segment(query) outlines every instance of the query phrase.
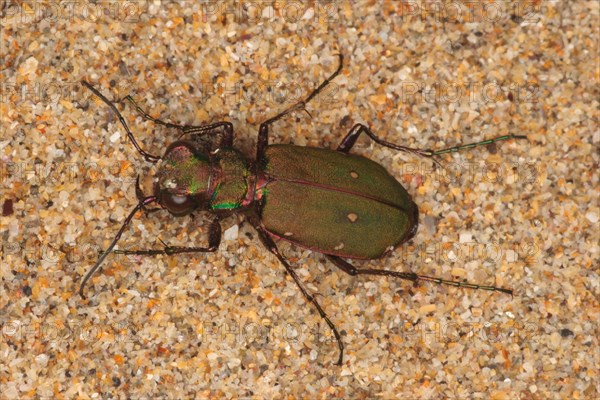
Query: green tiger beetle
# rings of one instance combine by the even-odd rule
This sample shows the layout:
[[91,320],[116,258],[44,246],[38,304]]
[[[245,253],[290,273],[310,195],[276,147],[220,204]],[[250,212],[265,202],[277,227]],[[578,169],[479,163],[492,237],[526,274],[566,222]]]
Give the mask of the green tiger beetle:
[[279,252],[275,239],[280,239],[325,255],[334,265],[349,275],[383,275],[415,282],[426,281],[466,288],[513,293],[510,289],[450,280],[408,272],[356,267],[346,259],[365,260],[377,259],[389,253],[397,246],[411,239],[417,231],[419,212],[417,206],[403,186],[378,163],[350,152],[360,135],[365,134],[379,145],[429,158],[510,139],[527,139],[519,135],[506,135],[483,141],[439,150],[423,150],[395,144],[382,140],[364,124],[354,125],[335,150],[269,143],[269,130],[276,121],[296,111],[306,111],[305,106],[321,92],[341,72],[344,57],[339,54],[339,64],[336,70],[303,100],[262,123],[259,128],[255,161],[249,161],[233,147],[233,126],[229,121],[197,126],[179,125],[151,117],[137,105],[131,96],[125,97],[145,119],[162,126],[179,130],[183,137],[169,145],[162,157],[150,154],[140,147],[116,106],[89,83],[81,82],[113,110],[127,133],[129,139],[139,153],[149,162],[161,162],[152,196],[144,196],[137,177],[136,192],[139,202],[129,214],[115,237],[82,281],[79,292],[82,298],[86,283],[112,251],[135,214],[154,202],[174,216],[183,216],[195,211],[207,211],[212,214],[206,247],[185,247],[164,245],[163,250],[116,250],[115,253],[131,255],[167,255],[218,251],[221,238],[220,219],[239,211],[256,230],[263,245],[275,255],[295,282],[308,302],[312,303],[334,334],[339,348],[338,366],[342,364],[344,346],[338,331],[314,296],[310,294],[284,256]]

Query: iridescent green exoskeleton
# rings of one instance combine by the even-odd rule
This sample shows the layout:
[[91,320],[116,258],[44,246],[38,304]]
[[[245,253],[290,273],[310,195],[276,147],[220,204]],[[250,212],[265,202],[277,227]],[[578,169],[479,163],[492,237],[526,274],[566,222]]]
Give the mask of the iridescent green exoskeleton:
[[87,82],[82,83],[110,107],[119,119],[136,149],[149,161],[161,162],[153,196],[144,196],[137,181],[136,188],[139,203],[130,213],[112,242],[83,280],[79,292],[82,297],[85,284],[112,250],[136,212],[152,203],[157,203],[173,215],[180,216],[202,210],[213,214],[206,247],[185,247],[164,245],[164,249],[115,251],[122,254],[153,255],[217,251],[221,237],[220,218],[234,212],[241,212],[257,231],[264,246],[276,256],[294,280],[307,300],[313,304],[336,336],[339,349],[338,365],[342,363],[343,345],[339,333],[314,296],[309,293],[287,261],[278,250],[274,239],[281,239],[323,254],[335,265],[350,275],[384,275],[412,281],[422,280],[461,287],[513,293],[508,289],[449,280],[407,272],[355,267],[346,259],[378,259],[414,236],[418,226],[418,208],[402,185],[379,164],[349,152],[362,132],[382,146],[429,157],[510,139],[526,138],[518,135],[507,135],[484,141],[435,151],[415,149],[387,142],[379,138],[365,125],[357,124],[350,130],[336,150],[295,146],[286,144],[269,145],[269,127],[279,119],[295,111],[302,110],[341,71],[343,58],[340,54],[338,69],[305,99],[259,125],[256,160],[249,161],[233,148],[233,125],[227,121],[198,126],[177,125],[151,117],[138,106],[130,96],[125,97],[146,120],[183,132],[182,139],[171,144],[161,158],[141,149],[115,105]]

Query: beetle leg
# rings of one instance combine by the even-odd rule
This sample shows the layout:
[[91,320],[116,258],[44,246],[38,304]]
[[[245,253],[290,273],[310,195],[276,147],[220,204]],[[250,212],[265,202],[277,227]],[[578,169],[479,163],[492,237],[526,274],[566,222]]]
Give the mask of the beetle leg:
[[358,123],[353,126],[349,132],[344,138],[336,150],[347,154],[355,144],[361,133],[365,133],[374,141],[382,146],[406,152],[415,153],[426,156],[429,156],[430,150],[421,150],[393,144],[383,140],[378,137],[365,125]]
[[447,153],[456,152],[464,149],[468,149],[480,146],[488,145],[495,142],[513,139],[526,139],[526,136],[518,135],[506,135],[479,142],[461,145],[439,150],[426,150],[397,145],[383,140],[378,137],[365,125],[359,123],[354,125],[339,145],[336,150],[347,154],[356,142],[361,133],[365,133],[375,142],[383,146],[397,150],[420,155],[426,157],[431,157]]
[[220,131],[221,139],[219,143],[219,147],[230,148],[233,146],[233,127],[232,123],[224,121],[214,123],[201,126],[183,126],[183,135],[190,134],[197,135],[201,136],[205,134],[214,129],[222,126],[224,130]]
[[269,126],[286,115],[299,110],[305,110],[306,104],[321,92],[340,72],[343,66],[343,55],[338,53],[339,61],[338,68],[324,81],[303,100],[289,107],[282,112],[260,124],[257,146],[257,160],[262,160],[267,146],[268,146],[268,130]]
[[96,263],[87,273],[83,279],[79,289],[79,293],[82,298],[85,298],[84,293],[84,289],[87,282],[94,274],[100,267],[105,258],[111,253],[116,245],[120,239],[126,228],[132,220],[137,212],[145,207],[146,205],[157,201],[157,198],[154,196],[149,196],[140,200],[138,204],[130,213],[126,218],[118,232],[107,249],[103,251]]
[[340,351],[339,358],[336,364],[341,365],[342,363],[344,347],[339,332],[322,308],[313,295],[311,295],[303,285],[296,273],[286,260],[280,253],[275,243],[269,234],[258,224],[254,224],[255,228],[257,231],[262,242],[269,251],[275,255],[284,266],[289,275],[291,276],[308,302],[312,303],[333,332],[338,344],[339,350]]
[[377,275],[390,276],[415,282],[419,280],[430,281],[439,284],[444,284],[459,287],[463,287],[473,289],[478,289],[492,291],[498,291],[512,295],[513,294],[512,290],[493,286],[480,285],[467,282],[454,281],[407,272],[394,271],[381,269],[358,269],[347,261],[336,256],[327,255],[327,258],[334,264],[342,270],[350,275],[354,276],[362,274],[365,275]]
[[219,127],[223,127],[223,131],[220,133],[221,137],[219,144],[222,147],[232,147],[233,143],[233,127],[232,123],[223,121],[203,125],[195,126],[174,124],[169,122],[166,122],[151,116],[140,107],[134,100],[130,94],[123,99],[130,102],[139,114],[145,119],[151,121],[156,124],[164,126],[168,128],[172,128],[180,130],[184,134],[192,134],[201,136]]
[[221,240],[221,232],[220,219],[216,216],[210,224],[208,237],[208,247],[194,247],[172,246],[168,245],[161,241],[163,243],[164,249],[160,250],[156,249],[146,250],[115,250],[114,253],[128,255],[146,255],[150,256],[157,255],[169,255],[185,253],[215,252],[219,247]]

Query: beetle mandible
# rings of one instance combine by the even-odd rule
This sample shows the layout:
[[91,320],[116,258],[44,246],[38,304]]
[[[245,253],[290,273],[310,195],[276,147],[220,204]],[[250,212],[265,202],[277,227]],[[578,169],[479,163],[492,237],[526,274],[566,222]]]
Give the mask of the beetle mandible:
[[435,151],[412,148],[383,141],[364,124],[354,125],[335,150],[269,143],[269,130],[272,124],[290,113],[303,110],[341,71],[344,57],[340,53],[338,68],[303,100],[260,124],[255,161],[249,161],[233,148],[233,124],[224,121],[198,126],[178,125],[152,117],[139,107],[130,95],[125,97],[144,118],[164,127],[178,129],[183,137],[169,145],[162,157],[148,153],[140,147],[116,106],[86,81],[81,82],[113,110],[127,133],[129,139],[139,153],[151,162],[161,161],[153,195],[145,196],[141,190],[138,177],[136,181],[137,204],[127,217],[115,237],[83,279],[78,293],[82,296],[87,282],[114,248],[126,228],[137,212],[153,202],[175,216],[184,216],[196,210],[207,211],[213,214],[206,247],[186,247],[165,245],[163,250],[115,250],[121,254],[148,255],[212,252],[217,251],[221,238],[220,218],[240,211],[256,230],[262,243],[281,262],[308,302],[312,303],[334,334],[339,348],[338,366],[342,363],[344,347],[338,331],[316,299],[305,287],[294,270],[279,251],[274,239],[280,239],[323,254],[336,266],[349,275],[384,275],[415,282],[420,280],[468,288],[513,293],[510,289],[450,280],[408,272],[356,267],[346,259],[367,260],[380,258],[415,235],[418,225],[418,208],[404,187],[378,163],[350,152],[360,135],[365,134],[380,145],[430,158],[440,155],[511,139],[526,139],[526,136],[512,134]]

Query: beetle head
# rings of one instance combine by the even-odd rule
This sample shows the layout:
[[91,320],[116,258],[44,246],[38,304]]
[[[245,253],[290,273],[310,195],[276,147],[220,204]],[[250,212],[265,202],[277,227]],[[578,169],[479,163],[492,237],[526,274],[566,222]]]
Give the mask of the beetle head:
[[177,215],[185,215],[196,209],[207,209],[211,196],[210,192],[211,176],[211,164],[208,156],[196,150],[193,144],[187,141],[176,141],[168,147],[162,160],[162,164],[158,173],[158,180],[155,184],[154,191],[158,203],[172,214]]

